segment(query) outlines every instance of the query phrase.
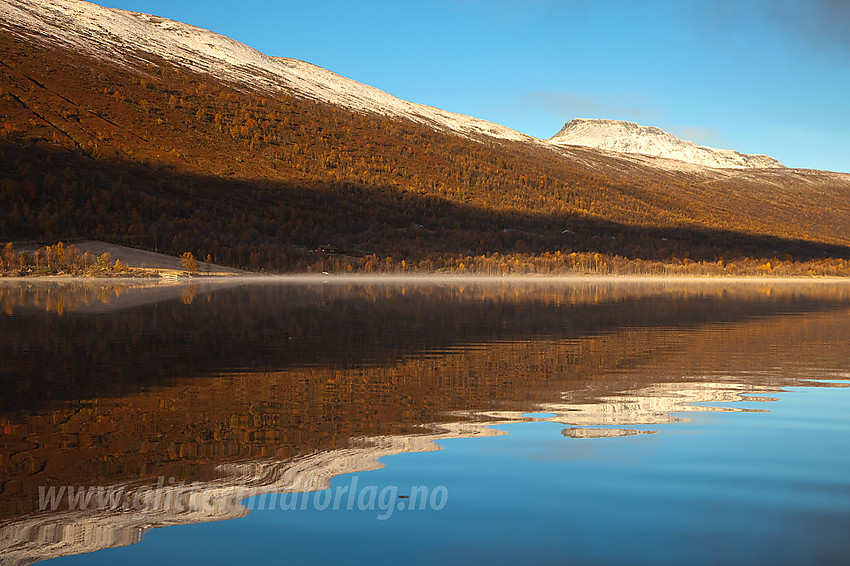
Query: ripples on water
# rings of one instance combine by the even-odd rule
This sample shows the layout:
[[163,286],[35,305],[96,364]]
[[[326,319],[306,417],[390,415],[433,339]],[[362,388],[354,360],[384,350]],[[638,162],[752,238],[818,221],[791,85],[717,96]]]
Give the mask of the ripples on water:
[[[291,557],[303,563],[355,559],[391,562],[414,545],[420,550],[406,562],[498,563],[523,559],[600,564],[719,563],[842,563],[850,561],[850,461],[847,456],[850,316],[850,284],[821,282],[723,282],[503,281],[333,282],[206,282],[185,284],[0,282],[0,478],[0,554],[9,565],[133,544],[150,528],[239,518],[190,530],[182,528],[151,531],[142,544],[81,557],[86,560],[178,562],[180,545],[192,547],[192,559],[221,563],[270,559],[283,531]],[[367,513],[247,510],[260,497],[348,485],[353,471],[362,483],[445,485],[451,500],[440,512],[395,514],[384,522]],[[54,510],[39,510],[39,487],[100,486],[122,489],[125,503],[159,483],[166,492],[182,482],[179,505],[149,505],[143,509],[68,509],[67,499]]]

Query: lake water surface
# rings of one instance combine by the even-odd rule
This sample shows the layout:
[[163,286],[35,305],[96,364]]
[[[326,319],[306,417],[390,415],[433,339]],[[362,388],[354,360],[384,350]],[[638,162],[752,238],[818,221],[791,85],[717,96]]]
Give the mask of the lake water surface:
[[850,283],[823,281],[446,280],[234,279],[221,281],[159,282],[0,281],[0,564],[25,564],[52,558],[58,563],[115,564],[369,563],[446,564],[850,564]]

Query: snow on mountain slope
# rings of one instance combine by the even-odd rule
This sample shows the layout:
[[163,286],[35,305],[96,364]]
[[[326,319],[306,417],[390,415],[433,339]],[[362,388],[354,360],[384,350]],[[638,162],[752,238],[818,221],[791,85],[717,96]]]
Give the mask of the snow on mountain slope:
[[275,94],[284,92],[325,102],[355,111],[411,120],[445,131],[477,139],[484,137],[533,143],[567,154],[566,145],[577,145],[625,153],[667,158],[651,165],[667,169],[690,170],[696,165],[717,168],[752,168],[783,167],[778,161],[766,156],[746,155],[733,151],[708,148],[678,138],[661,130],[621,121],[576,119],[568,122],[558,134],[549,140],[541,140],[495,123],[400,99],[376,88],[354,81],[312,64],[293,59],[268,56],[232,39],[201,28],[151,15],[103,7],[83,0],[0,0],[0,27],[38,43],[63,46],[122,65],[144,69],[151,54],[197,72],[206,73],[230,83],[236,88]]
[[128,65],[147,64],[144,53],[150,53],[198,72],[204,72],[239,86],[270,93],[287,92],[348,108],[355,111],[404,118],[470,137],[482,135],[501,139],[541,143],[538,139],[484,120],[402,100],[378,89],[346,78],[314,65],[299,60],[268,56],[230,38],[190,25],[146,14],[106,8],[80,0],[0,0],[0,26],[39,42],[51,45],[63,45],[97,57]]
[[749,155],[730,150],[716,149],[698,145],[693,142],[683,140],[656,127],[648,127],[625,121],[593,119],[574,119],[569,122],[553,137],[548,141],[557,145],[577,145],[625,153],[647,155],[672,159],[713,168],[775,168],[784,166],[773,158],[762,155]]

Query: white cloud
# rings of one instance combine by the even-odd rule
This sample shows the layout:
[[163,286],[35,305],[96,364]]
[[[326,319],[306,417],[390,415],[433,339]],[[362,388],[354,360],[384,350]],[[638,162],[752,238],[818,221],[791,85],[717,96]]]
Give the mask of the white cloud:
[[517,104],[526,110],[532,109],[541,110],[563,120],[580,117],[589,118],[632,119],[655,119],[659,116],[651,104],[639,96],[595,96],[565,92],[549,91],[538,91],[521,95],[517,100]]

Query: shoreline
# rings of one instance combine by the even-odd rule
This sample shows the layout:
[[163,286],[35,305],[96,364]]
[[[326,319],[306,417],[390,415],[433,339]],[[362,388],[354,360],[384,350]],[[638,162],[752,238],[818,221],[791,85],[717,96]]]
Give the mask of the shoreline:
[[254,273],[182,276],[177,277],[139,276],[92,277],[63,275],[21,276],[0,276],[0,284],[17,281],[24,282],[122,283],[157,283],[168,285],[207,282],[289,282],[293,283],[338,282],[390,283],[395,282],[490,282],[543,283],[576,282],[621,282],[626,283],[659,282],[702,283],[711,282],[740,283],[850,283],[850,277],[828,276],[781,276],[709,275],[705,276],[685,275],[622,275],[576,274],[554,275],[528,274],[493,275],[442,273],[435,273],[384,274],[352,274],[332,273],[320,274],[306,273],[264,274]]

